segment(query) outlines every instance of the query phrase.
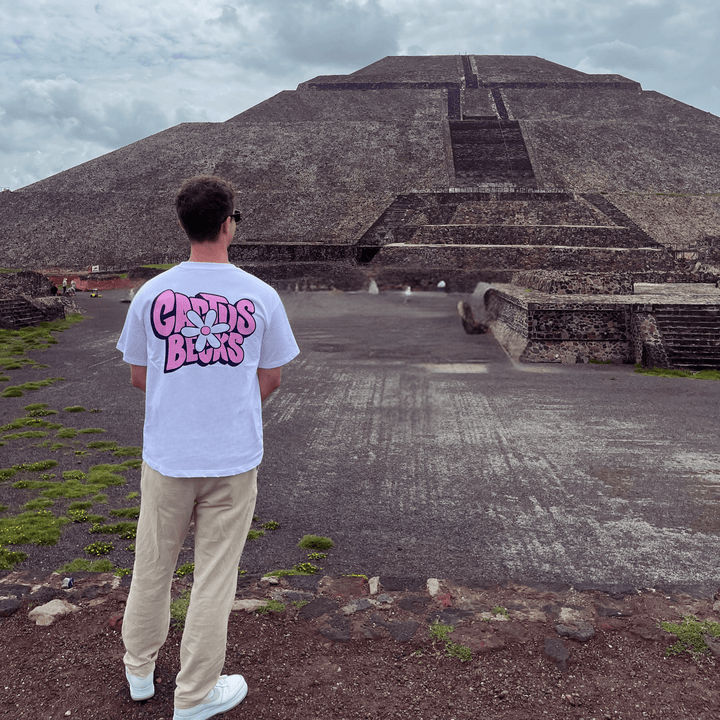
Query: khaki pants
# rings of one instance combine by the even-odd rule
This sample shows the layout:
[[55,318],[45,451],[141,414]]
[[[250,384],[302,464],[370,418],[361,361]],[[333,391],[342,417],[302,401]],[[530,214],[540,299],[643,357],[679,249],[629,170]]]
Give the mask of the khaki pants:
[[129,673],[143,678],[154,671],[157,655],[168,634],[170,618],[171,584],[179,553],[191,522],[195,521],[195,560],[194,581],[182,639],[180,656],[181,670],[176,679],[175,708],[186,709],[200,704],[219,679],[225,659],[228,620],[236,592],[239,561],[252,520],[257,492],[257,468],[239,475],[216,478],[173,478],[162,475],[143,463],[141,481],[141,510],[138,525],[134,571],[122,628],[126,653],[123,659]]

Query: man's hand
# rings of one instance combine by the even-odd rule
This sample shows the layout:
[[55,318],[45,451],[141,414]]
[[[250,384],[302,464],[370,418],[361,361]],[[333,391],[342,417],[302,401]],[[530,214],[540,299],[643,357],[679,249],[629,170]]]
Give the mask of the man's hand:
[[280,386],[281,382],[282,367],[268,369],[258,368],[257,372],[262,402],[275,390]]
[[143,366],[131,365],[131,384],[135,387],[145,391],[146,389],[147,366]]

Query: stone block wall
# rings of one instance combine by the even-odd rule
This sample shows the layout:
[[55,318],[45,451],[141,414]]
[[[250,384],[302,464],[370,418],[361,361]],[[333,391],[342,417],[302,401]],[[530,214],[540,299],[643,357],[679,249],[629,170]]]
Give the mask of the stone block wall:
[[631,295],[633,291],[633,275],[626,273],[605,274],[601,273],[566,273],[551,271],[529,271],[514,273],[512,277],[512,283],[523,288],[532,288],[550,294],[613,295]]
[[646,367],[668,368],[670,365],[659,328],[653,313],[653,306],[633,306],[631,321],[631,341],[634,362]]
[[524,362],[586,363],[592,360],[617,363],[633,361],[630,305],[626,303],[616,304],[590,301],[586,298],[575,303],[562,302],[562,305],[533,298],[530,292],[525,299],[520,295],[525,291],[505,285],[506,289],[492,287],[485,295],[486,312],[493,334],[514,360]]

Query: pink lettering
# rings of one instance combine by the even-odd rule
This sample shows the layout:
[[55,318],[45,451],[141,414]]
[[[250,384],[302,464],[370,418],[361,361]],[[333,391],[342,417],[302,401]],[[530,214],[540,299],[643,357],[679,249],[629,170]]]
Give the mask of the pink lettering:
[[175,295],[176,301],[176,312],[174,332],[179,333],[182,328],[192,324],[187,318],[187,312],[192,309],[190,299],[186,296],[177,292]]
[[253,315],[255,308],[254,304],[248,299],[242,299],[237,302],[235,306],[238,312],[237,331],[241,333],[244,336],[249,336],[256,330],[256,324]]
[[241,346],[243,341],[243,335],[234,332],[229,334],[227,344],[227,348],[229,363],[234,366],[242,363],[244,356],[244,352]]
[[151,325],[155,334],[159,338],[166,338],[173,332],[174,318],[175,295],[172,290],[166,290],[156,297],[153,303],[151,311]]
[[165,371],[167,373],[172,372],[178,369],[185,363],[186,355],[183,345],[185,338],[181,335],[178,334],[174,335],[170,335],[167,339]]

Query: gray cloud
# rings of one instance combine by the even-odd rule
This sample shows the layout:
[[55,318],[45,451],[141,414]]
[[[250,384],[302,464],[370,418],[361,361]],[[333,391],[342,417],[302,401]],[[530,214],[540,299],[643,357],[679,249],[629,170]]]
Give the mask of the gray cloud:
[[0,186],[19,187],[183,121],[222,121],[281,91],[316,75],[349,73],[390,54],[532,54],[588,72],[611,72],[625,75],[653,89],[720,115],[720,69],[716,61],[720,27],[720,4],[715,0],[608,0],[454,0],[296,0],[160,0],[149,5],[145,0],[125,0],[121,3],[92,0],[44,0],[40,10],[34,0],[13,0],[0,6],[0,67],[5,81],[0,88]]

